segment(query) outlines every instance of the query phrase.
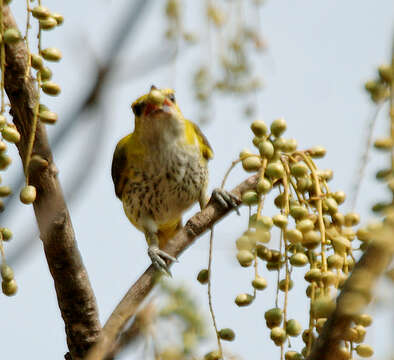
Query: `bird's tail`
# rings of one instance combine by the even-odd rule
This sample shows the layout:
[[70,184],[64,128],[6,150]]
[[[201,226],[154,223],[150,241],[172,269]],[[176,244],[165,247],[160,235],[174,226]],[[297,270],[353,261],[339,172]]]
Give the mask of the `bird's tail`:
[[181,220],[182,219],[179,219],[171,223],[160,226],[160,227],[158,231],[159,245],[160,249],[162,249],[167,243],[170,239],[174,237],[178,230],[182,227]]

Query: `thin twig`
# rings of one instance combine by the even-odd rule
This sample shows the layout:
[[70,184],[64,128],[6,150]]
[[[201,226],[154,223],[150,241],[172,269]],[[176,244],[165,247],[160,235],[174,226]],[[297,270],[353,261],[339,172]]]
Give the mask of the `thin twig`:
[[[104,359],[107,353],[127,322],[137,311],[139,306],[155,285],[160,273],[151,265],[131,287],[110,316],[104,327],[99,342],[92,348],[85,360],[99,360]],[[212,227],[216,223],[232,211],[232,209],[225,209],[212,198],[207,206],[191,218],[186,224],[176,235],[173,239],[169,241],[163,250],[173,256],[178,256],[201,235]],[[256,186],[258,175],[254,175],[249,178],[232,190],[232,194],[240,198],[242,193]]]

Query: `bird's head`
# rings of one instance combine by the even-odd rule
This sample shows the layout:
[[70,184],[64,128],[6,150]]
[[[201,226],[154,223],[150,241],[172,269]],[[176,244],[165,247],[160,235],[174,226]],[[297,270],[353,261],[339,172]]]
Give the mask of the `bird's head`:
[[171,137],[179,136],[184,130],[184,118],[179,108],[176,103],[174,92],[172,89],[159,89],[152,85],[149,93],[142,96],[132,103],[131,107],[135,116],[135,129],[143,140],[154,141],[161,139],[166,139],[171,140]]

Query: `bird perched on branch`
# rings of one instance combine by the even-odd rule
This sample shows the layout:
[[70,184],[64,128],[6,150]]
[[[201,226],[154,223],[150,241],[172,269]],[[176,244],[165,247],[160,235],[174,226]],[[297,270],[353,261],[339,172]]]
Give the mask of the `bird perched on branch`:
[[[112,176],[117,197],[122,201],[125,213],[132,224],[144,233],[148,244],[148,253],[154,266],[171,276],[165,260],[176,261],[176,259],[162,250],[167,241],[172,238],[180,227],[182,214],[198,200],[201,208],[205,207],[207,203],[206,190],[208,183],[208,172],[207,163],[213,156],[213,152],[206,138],[196,124],[184,118],[176,102],[173,89],[159,89],[152,85],[150,92],[138,98],[131,106],[135,117],[135,126],[134,131],[120,140],[117,145],[113,156],[112,169]],[[229,193],[216,188],[213,193],[214,197],[226,207],[230,206],[237,207],[237,199]]]

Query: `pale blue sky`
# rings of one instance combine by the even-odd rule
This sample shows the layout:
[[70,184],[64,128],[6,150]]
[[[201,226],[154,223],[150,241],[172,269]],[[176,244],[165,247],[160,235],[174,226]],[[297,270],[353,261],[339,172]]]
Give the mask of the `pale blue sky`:
[[[363,89],[363,82],[375,74],[376,66],[389,59],[394,31],[394,2],[389,0],[357,1],[270,0],[261,9],[261,31],[268,43],[268,51],[262,58],[258,68],[266,86],[259,96],[260,115],[267,123],[283,115],[288,123],[287,136],[296,138],[301,149],[317,144],[326,146],[328,154],[318,165],[335,170],[330,187],[335,190],[343,188],[349,195],[366,135],[366,121],[373,108]],[[186,117],[197,118],[198,109],[190,91],[191,70],[207,59],[199,47],[182,54],[177,61],[175,79],[173,64],[135,78],[125,79],[120,72],[102,98],[102,113],[107,118],[105,142],[100,144],[98,164],[88,184],[70,209],[78,243],[96,295],[103,323],[121,297],[149,263],[143,236],[130,225],[114,192],[110,172],[112,153],[118,139],[133,128],[130,104],[136,97],[147,91],[152,83],[160,87],[169,86],[176,88],[178,101]],[[15,268],[19,291],[13,299],[0,296],[0,354],[3,359],[19,359],[38,356],[42,359],[60,359],[66,351],[64,327],[57,305],[53,285],[39,240],[34,251]],[[263,351],[267,359],[279,358],[279,351],[271,342],[262,317],[265,309],[274,305],[275,275],[262,268],[261,272],[268,280],[270,285],[251,307],[239,309],[232,302],[238,293],[250,291],[251,269],[240,269],[235,260],[235,240],[246,226],[246,209],[242,209],[242,217],[230,216],[216,227],[213,278],[214,304],[219,327],[233,327],[237,333],[236,342],[224,344],[228,350],[242,355],[244,359],[259,359]],[[53,1],[48,5],[65,16],[65,24],[54,32],[44,33],[44,46],[57,46],[63,51],[64,61],[53,66],[54,78],[63,88],[60,98],[47,98],[46,103],[59,114],[59,123],[86,88],[94,71],[91,55],[102,56],[105,51],[109,34],[120,20],[127,1],[89,1],[77,5],[62,1]],[[215,151],[215,158],[212,163],[210,189],[218,186],[226,169],[242,148],[251,147],[251,132],[240,111],[241,100],[233,96],[215,99],[215,118],[203,129]],[[161,43],[164,29],[163,1],[154,1],[139,25],[138,34],[120,55],[120,70],[125,71],[144,50]],[[208,238],[206,234],[183,255],[173,268],[174,282],[187,284],[200,302],[202,310],[208,315],[206,288],[198,284],[194,277],[207,263]],[[78,166],[83,143],[93,126],[90,122],[79,126],[66,146],[55,154],[62,182],[67,184]],[[388,198],[383,186],[374,181],[374,172],[389,160],[373,152],[359,200],[359,211],[365,220],[371,216],[368,210],[375,200]],[[389,349],[390,320],[378,311],[376,315],[376,326],[371,329],[367,341],[375,344],[376,357],[384,358]],[[15,233],[13,241],[5,247],[10,254],[32,221],[32,208],[19,205],[16,213],[6,221]],[[303,279],[299,278],[290,295],[290,316],[301,321],[306,318],[305,286]],[[191,29],[197,31],[204,27],[199,17],[194,17],[200,6],[189,0],[186,22]],[[387,115],[382,113],[375,134],[384,134],[388,127]],[[4,175],[4,184],[20,169],[20,162],[15,158],[12,169]],[[239,170],[229,179],[229,187],[241,181],[247,175]],[[24,2],[15,1],[11,6],[15,13],[23,13]],[[267,203],[266,214],[276,214],[274,208]],[[202,350],[210,350],[215,345],[213,341]],[[24,23],[23,16],[18,19],[20,26]],[[298,341],[293,341],[296,349],[300,347]]]

